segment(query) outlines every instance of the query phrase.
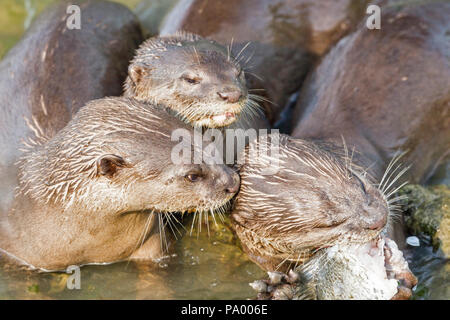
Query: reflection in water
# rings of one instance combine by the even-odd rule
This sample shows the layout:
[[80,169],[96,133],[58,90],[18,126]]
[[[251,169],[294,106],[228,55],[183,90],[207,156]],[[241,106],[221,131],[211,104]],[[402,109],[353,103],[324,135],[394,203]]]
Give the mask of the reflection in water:
[[[176,245],[175,254],[156,265],[149,265],[123,262],[107,266],[89,266],[81,268],[81,290],[67,290],[66,285],[68,275],[61,273],[41,273],[25,270],[7,262],[0,253],[0,299],[181,299],[243,299],[255,296],[248,283],[265,277],[265,273],[249,260],[237,246],[231,233],[224,225],[212,228],[209,238],[204,225],[197,238],[197,230],[194,226],[193,236],[185,235]],[[449,262],[438,253],[433,253],[430,247],[423,246],[412,250],[408,256],[413,271],[420,279],[414,298],[419,299],[450,299],[450,285],[448,277],[450,266]],[[0,58],[4,55],[20,38],[32,19],[47,5],[58,0],[3,0],[0,4]],[[133,9],[141,0],[119,0]]]

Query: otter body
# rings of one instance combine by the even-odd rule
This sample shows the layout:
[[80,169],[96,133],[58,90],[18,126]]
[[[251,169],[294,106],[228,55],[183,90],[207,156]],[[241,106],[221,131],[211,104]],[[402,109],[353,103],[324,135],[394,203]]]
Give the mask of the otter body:
[[[384,24],[381,31],[372,31],[362,27],[357,32],[343,39],[329,53],[306,82],[300,94],[294,125],[293,138],[281,137],[279,170],[271,176],[259,174],[269,161],[263,157],[256,157],[246,161],[241,170],[242,185],[232,217],[243,246],[254,260],[268,270],[299,265],[311,258],[311,264],[302,269],[320,284],[315,288],[317,296],[325,298],[348,297],[354,289],[329,285],[331,279],[369,279],[371,261],[379,265],[379,282],[372,288],[384,288],[385,293],[375,292],[372,298],[408,298],[416,280],[411,274],[400,251],[387,239],[388,245],[369,246],[382,235],[394,235],[401,248],[405,236],[396,234],[403,229],[400,222],[393,228],[395,222],[401,221],[396,204],[400,199],[395,193],[405,180],[424,182],[448,156],[450,148],[449,95],[450,72],[446,36],[449,27],[450,7],[444,1],[386,9],[383,14]],[[389,279],[399,279],[398,291],[393,297]],[[371,299],[369,291],[361,291],[353,295]],[[396,273],[389,275],[390,265],[395,265]],[[347,179],[341,172],[347,172]],[[350,262],[359,261],[360,265]]]
[[161,256],[165,243],[159,243],[161,229],[155,229],[161,221],[160,214],[170,219],[172,212],[213,210],[224,205],[238,190],[239,178],[229,167],[201,164],[176,165],[172,163],[171,153],[175,143],[171,141],[171,132],[179,128],[190,129],[185,124],[169,115],[164,109],[124,98],[107,98],[91,102],[81,109],[64,129],[51,139],[32,137],[40,140],[20,157],[18,173],[19,186],[9,210],[1,214],[0,247],[8,253],[32,266],[49,270],[59,269],[71,264],[106,263],[136,257],[149,260]]
[[364,15],[367,1],[353,0],[332,0],[320,1],[306,0],[284,1],[260,0],[232,1],[183,0],[178,2],[161,27],[161,36],[169,35],[178,30],[186,30],[228,45],[241,62],[249,81],[249,88],[262,91],[254,91],[260,94],[264,94],[270,102],[263,102],[267,117],[273,125],[279,119],[281,111],[289,99],[289,95],[297,91],[310,67],[321,56],[341,38],[352,30]]
[[[260,299],[296,297],[327,299],[349,298],[352,291],[355,298],[374,299],[388,299],[398,295],[403,298],[408,298],[416,281],[397,246],[387,246],[383,239],[391,232],[396,216],[396,204],[400,199],[395,196],[397,174],[391,175],[392,171],[380,183],[368,174],[366,168],[358,165],[358,156],[351,153],[346,149],[330,143],[297,139],[284,135],[279,136],[271,134],[268,140],[260,139],[251,143],[245,152],[245,161],[240,169],[241,186],[232,214],[233,227],[242,244],[244,250],[254,262],[269,271],[287,271],[295,268],[308,278],[299,282],[288,280],[288,283],[268,283],[275,289],[260,292]],[[355,286],[346,285],[349,279],[355,280]],[[396,266],[395,272],[388,273],[392,264]],[[358,287],[360,279],[368,280]],[[389,259],[393,251],[397,259]],[[309,286],[313,292],[306,292]],[[371,274],[375,268],[377,273]]]
[[[176,165],[171,162],[171,152],[176,143],[171,141],[171,131],[182,128],[190,132],[191,128],[170,115],[165,108],[125,98],[107,98],[90,102],[81,108],[87,101],[108,94],[120,94],[121,83],[126,75],[126,64],[140,38],[140,31],[134,16],[121,6],[105,2],[88,1],[82,4],[82,30],[66,31],[66,4],[57,5],[42,15],[22,40],[1,63],[2,77],[6,77],[0,107],[2,125],[0,132],[2,151],[0,159],[0,175],[3,180],[0,213],[0,251],[24,264],[44,270],[60,270],[75,264],[110,263],[126,259],[152,259],[160,257],[170,244],[170,239],[164,238],[164,229],[168,223],[175,223],[172,212],[209,211],[224,205],[238,191],[239,177],[229,167],[218,165],[195,164]],[[102,25],[98,25],[99,17],[104,17]],[[37,68],[31,76],[30,68]]]
[[353,148],[365,157],[364,165],[369,168],[377,179],[381,178],[390,160],[397,152],[407,152],[401,161],[406,165],[412,165],[406,175],[410,182],[423,183],[431,177],[438,166],[448,161],[450,149],[450,69],[448,31],[450,27],[450,4],[443,2],[433,2],[426,4],[414,4],[398,7],[383,8],[383,26],[381,30],[369,30],[364,27],[341,41],[325,58],[309,78],[301,92],[293,122],[294,130],[292,135],[297,138],[328,140],[339,142],[344,138],[350,150]]
[[[389,205],[385,197],[365,173],[350,157],[345,151],[331,144],[295,139],[285,135],[278,136],[271,134],[268,141],[259,139],[251,144],[245,151],[243,164],[240,168],[241,186],[232,215],[236,231],[248,253],[259,265],[268,270],[275,270],[283,265],[289,266],[290,261],[304,262],[320,249],[340,243],[353,241],[361,243],[371,240],[379,234],[388,221]],[[265,151],[269,152],[254,153],[253,150]]]
[[[14,164],[21,153],[19,146],[22,140],[34,132],[30,127],[37,127],[47,135],[53,135],[64,127],[71,118],[86,102],[106,96],[121,95],[123,82],[126,77],[128,63],[142,39],[139,23],[133,14],[121,5],[103,1],[60,2],[45,11],[36,20],[20,41],[3,59],[0,63],[0,178],[3,182],[0,186],[0,209],[6,211],[13,195],[11,191],[17,183],[16,178],[17,173]],[[68,30],[67,25],[68,15],[66,11],[69,4],[79,4],[81,9],[81,30]]]

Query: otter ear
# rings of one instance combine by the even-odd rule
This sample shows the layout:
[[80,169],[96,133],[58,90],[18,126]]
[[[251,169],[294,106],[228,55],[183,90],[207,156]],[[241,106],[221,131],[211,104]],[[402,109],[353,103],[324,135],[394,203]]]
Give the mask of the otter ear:
[[125,166],[125,161],[122,157],[115,155],[111,154],[107,154],[100,157],[97,161],[97,175],[101,175],[105,176],[109,178],[112,178],[119,168]]
[[128,72],[129,76],[133,83],[136,85],[141,82],[144,77],[148,76],[148,75],[150,72],[151,71],[147,68],[143,66],[135,64],[131,64],[128,70]]

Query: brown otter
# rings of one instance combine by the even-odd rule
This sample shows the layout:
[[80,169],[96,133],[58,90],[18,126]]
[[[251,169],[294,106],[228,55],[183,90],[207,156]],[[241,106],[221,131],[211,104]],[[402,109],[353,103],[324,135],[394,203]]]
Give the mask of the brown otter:
[[256,93],[265,95],[268,101],[263,101],[266,117],[273,123],[279,119],[280,113],[288,100],[290,94],[295,93],[301,85],[302,81],[312,64],[340,39],[354,29],[365,13],[367,1],[355,0],[297,0],[293,1],[249,0],[210,1],[206,0],[181,0],[168,15],[160,29],[160,35],[169,35],[178,30],[185,30],[229,45],[231,50],[238,56],[249,79],[249,88],[257,90],[266,89]]
[[450,3],[433,1],[426,3],[417,3],[383,8],[383,25],[381,30],[369,30],[362,25],[358,31],[344,39],[327,55],[306,82],[301,92],[295,115],[293,119],[293,137],[341,141],[343,136],[348,145],[364,155],[365,166],[369,167],[377,178],[381,177],[394,154],[399,151],[409,151],[402,160],[406,164],[412,164],[407,174],[409,182],[423,183],[428,180],[439,165],[444,163],[450,154],[450,72],[448,30],[450,29]]
[[[193,165],[177,167],[166,163],[170,160],[170,128],[188,128],[159,108],[126,99],[110,99],[95,101],[78,111],[87,101],[107,95],[119,94],[133,50],[142,39],[139,24],[129,10],[120,5],[102,1],[74,2],[82,7],[82,30],[67,30],[67,2],[60,3],[50,8],[39,17],[21,41],[11,51],[0,64],[2,82],[0,100],[0,177],[3,181],[0,192],[0,248],[26,263],[40,268],[59,269],[71,264],[111,262],[125,258],[146,259],[159,256],[161,249],[159,226],[163,223],[167,224],[171,216],[162,212],[212,208],[225,202],[237,189],[236,175],[227,168],[220,166]],[[25,140],[28,147],[24,149],[21,140]]]
[[[55,133],[63,128],[74,114],[88,101],[106,96],[121,95],[123,82],[126,77],[127,68],[134,51],[143,40],[138,21],[131,11],[119,4],[105,1],[60,1],[56,4],[51,6],[37,18],[22,38],[0,62],[0,180],[0,210],[5,210],[12,199],[17,173],[14,164],[21,152],[18,147],[20,141],[32,133],[27,122],[37,122],[43,131]],[[81,12],[81,30],[68,30],[67,25],[68,14],[66,12],[69,4],[79,4]]]
[[240,118],[242,113],[246,116],[257,113],[258,105],[254,100],[259,96],[248,93],[244,72],[235,58],[225,47],[215,42],[190,33],[179,32],[174,35],[149,39],[141,45],[129,67],[129,75],[125,84],[125,96],[134,98],[141,101],[163,104],[172,110],[174,114],[187,123],[195,127],[218,128],[230,125]]
[[[413,163],[407,174],[410,181],[426,181],[439,163],[444,162],[450,148],[448,112],[449,108],[449,75],[447,31],[449,27],[449,4],[436,2],[427,4],[386,9],[384,13],[384,30],[372,31],[363,28],[341,41],[324,59],[307,81],[300,95],[297,123],[293,136],[303,139],[316,139],[313,145],[316,150],[312,158],[304,155],[308,149],[301,140],[287,138],[282,153],[287,160],[281,163],[279,172],[272,177],[262,177],[252,172],[262,165],[257,158],[244,165],[241,190],[233,216],[244,247],[258,263],[272,270],[284,259],[298,261],[304,255],[308,256],[317,249],[341,244],[350,245],[355,241],[373,241],[373,233],[361,219],[369,207],[375,210],[369,215],[373,218],[385,216],[386,209],[400,199],[394,194],[401,184],[402,166],[389,161],[397,151],[409,151],[400,162]],[[397,274],[406,287],[399,290],[400,297],[409,297],[414,280],[405,269]],[[360,169],[348,165],[342,143],[342,136],[349,146],[347,155],[355,151],[354,162],[359,163]],[[328,158],[350,174],[344,185],[338,178],[340,170],[329,164]],[[318,169],[313,180],[307,169],[308,164]],[[385,246],[376,247],[383,251],[391,249],[398,255],[398,249]],[[329,140],[341,144],[332,148],[328,141],[325,148],[320,147]],[[360,172],[368,172],[374,179],[366,179]],[[424,75],[433,75],[430,81],[423,82]],[[379,219],[378,231],[383,228],[383,220]],[[393,262],[385,256],[386,267]],[[264,200],[255,204],[257,197]],[[343,255],[340,262],[350,257]],[[278,207],[286,209],[281,213]],[[272,215],[278,219],[276,224]]]
[[[312,278],[329,273],[335,276],[349,275],[350,270],[363,279],[370,278],[370,266],[375,260],[366,254],[375,247],[378,253],[373,255],[384,257],[385,264],[381,264],[378,278],[374,278],[379,286],[391,293],[375,295],[353,293],[355,297],[376,298],[392,298],[397,292],[397,281],[384,283],[383,274],[385,279],[397,279],[401,281],[400,292],[409,296],[416,280],[407,267],[407,263],[394,245],[382,243],[372,246],[372,242],[378,243],[380,234],[385,233],[391,225],[396,203],[399,199],[395,197],[395,188],[392,183],[398,177],[389,173],[379,186],[374,186],[374,181],[346,150],[332,144],[295,139],[282,134],[277,141],[277,136],[269,135],[269,145],[263,140],[254,141],[245,151],[245,161],[240,170],[241,186],[232,215],[233,226],[244,248],[252,260],[268,271],[280,270],[285,271],[307,262],[314,265],[314,272],[309,272]],[[366,261],[359,267],[351,262],[347,269],[339,268],[330,271],[325,263],[329,261],[332,266],[339,261],[343,267],[346,261]],[[332,286],[319,276],[319,290]],[[395,261],[383,253],[390,250],[400,257]],[[400,266],[398,271],[389,275],[387,271],[389,265]],[[330,255],[339,251],[342,246],[346,248],[341,255]],[[270,152],[257,154],[253,150],[264,150],[267,148]],[[337,297],[337,295],[318,295],[323,298]],[[370,289],[371,283],[366,283],[359,288],[366,287]],[[350,254],[357,255],[361,258],[350,258]],[[324,259],[316,258],[324,255]],[[333,294],[337,291],[329,289]],[[341,298],[349,297],[343,294]]]
[[[181,212],[194,210],[207,211],[223,206],[238,190],[239,178],[235,172],[226,166],[201,164],[176,165],[171,162],[171,152],[175,143],[171,141],[171,133],[176,129],[189,127],[167,113],[165,109],[124,98],[106,98],[91,102],[79,110],[67,126],[50,139],[44,136],[32,137],[32,144],[19,161],[19,185],[13,201],[6,211],[1,212],[0,237],[0,247],[10,255],[32,266],[49,270],[57,270],[73,264],[108,263],[129,258],[152,259],[161,254],[160,240],[161,215],[170,218],[171,212]],[[41,134],[40,128],[36,126],[36,131]]]
[[[252,239],[243,241],[243,245],[256,262],[266,269],[273,270],[284,260],[300,261],[310,258],[317,250],[347,241],[364,242],[375,238],[386,225],[389,212],[389,206],[384,196],[344,152],[330,144],[312,142],[292,138],[281,134],[278,149],[271,144],[268,150],[279,154],[278,158],[269,153],[256,156],[250,151],[262,149],[263,142],[255,141],[245,150],[245,161],[240,170],[242,184],[232,216],[236,231],[241,240],[245,238]],[[264,170],[270,170],[274,175],[265,175]],[[298,236],[302,234],[308,235],[303,237]]]

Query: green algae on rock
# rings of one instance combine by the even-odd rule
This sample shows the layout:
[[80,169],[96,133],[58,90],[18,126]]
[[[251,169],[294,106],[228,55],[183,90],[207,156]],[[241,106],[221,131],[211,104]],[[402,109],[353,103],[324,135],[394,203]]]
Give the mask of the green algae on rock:
[[427,187],[416,185],[408,185],[400,190],[399,194],[407,196],[407,200],[404,200],[401,205],[402,210],[405,214],[405,222],[407,227],[411,233],[416,234],[422,233],[431,237],[433,247],[438,250],[439,246],[446,256],[450,256],[450,190],[448,186],[442,185]]

